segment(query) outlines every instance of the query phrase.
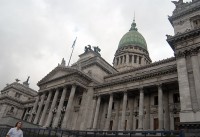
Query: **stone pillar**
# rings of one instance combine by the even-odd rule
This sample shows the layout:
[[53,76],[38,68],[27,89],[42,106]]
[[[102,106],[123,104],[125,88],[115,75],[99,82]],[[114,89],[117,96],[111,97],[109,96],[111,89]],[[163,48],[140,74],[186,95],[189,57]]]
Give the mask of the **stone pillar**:
[[128,123],[128,128],[129,130],[133,130],[133,120],[134,106],[134,98],[131,98],[129,99],[130,107],[129,106],[130,110],[129,123],[128,121],[129,125]]
[[82,104],[81,102],[81,106],[83,106],[82,115],[82,121],[80,126],[80,130],[84,130],[92,128],[87,124],[89,124],[92,117],[93,117],[94,111],[92,101],[93,101],[94,89],[93,87],[89,87],[86,93],[86,90],[84,93],[84,100],[85,100]]
[[138,128],[139,130],[143,130],[143,117],[144,109],[143,111],[144,105],[144,93],[143,88],[140,88],[140,93],[139,106],[139,121]]
[[40,120],[39,125],[43,125],[45,117],[46,117],[47,110],[49,106],[50,100],[52,96],[52,91],[49,91],[47,100],[46,101],[44,109],[42,113],[42,115]]
[[[92,111],[90,119],[88,123],[89,130],[90,129],[94,128],[93,127],[93,124],[95,112],[97,103],[97,99],[93,99],[92,102],[91,106],[92,105],[91,109],[92,109],[91,113]],[[96,98],[96,97],[95,96],[95,98]]]
[[147,106],[146,107],[146,116],[145,114],[146,122],[146,129],[144,130],[150,130],[150,103],[151,105],[150,99],[150,95],[149,93],[146,97]]
[[36,113],[37,106],[39,101],[39,95],[38,95],[34,104],[31,115],[28,122],[31,122],[33,117],[33,113]]
[[127,53],[126,58],[127,58],[126,61],[127,66],[129,63],[129,55]]
[[101,99],[101,96],[98,96],[98,98],[95,112],[94,120],[93,125],[93,129],[97,129],[97,124],[99,112]]
[[105,130],[109,130],[110,121],[112,112],[113,96],[112,92],[110,95],[110,96],[108,108],[107,117],[105,125]]
[[61,113],[61,109],[62,110],[65,98],[66,97],[67,89],[68,88],[64,87],[63,90],[59,104],[56,115],[55,114],[55,119],[54,119],[52,127],[54,128],[58,126],[59,121]]
[[123,100],[122,111],[121,124],[121,130],[125,130],[125,123],[126,113],[127,99],[127,92],[124,92]]
[[73,83],[71,90],[68,102],[65,113],[64,118],[62,124],[61,128],[62,127],[63,128],[67,128],[67,124],[71,111],[74,98],[76,87],[75,83],[74,85]]
[[53,117],[53,113],[52,112],[56,105],[57,99],[58,99],[59,89],[56,89],[56,91],[52,102],[51,107],[49,111],[49,112],[45,126],[45,127],[49,127],[51,123]]
[[195,86],[196,94],[197,96],[198,106],[200,106],[200,76],[199,63],[196,51],[195,53],[193,53],[191,58],[192,64],[193,73]]
[[159,126],[159,130],[163,130],[164,126],[164,122],[163,124],[164,120],[163,109],[163,97],[162,84],[159,84],[158,87],[158,116]]
[[45,94],[44,93],[41,97],[41,100],[37,111],[36,116],[33,123],[36,124],[38,123],[36,122],[38,122],[41,111],[44,101]]
[[170,120],[169,105],[169,92],[170,91],[166,92],[162,95],[165,95],[163,97],[164,99],[163,100],[164,114],[164,129],[166,130],[170,130]]
[[116,102],[115,107],[116,105],[115,109],[115,113],[116,113],[113,127],[113,128],[116,132],[118,129],[119,115],[119,106],[120,108],[119,104],[119,100],[117,98]]
[[177,58],[177,64],[178,78],[179,86],[180,96],[181,106],[181,110],[184,114],[184,112],[190,111],[192,110],[191,99],[189,84],[188,78],[188,74],[186,64],[186,60],[184,56]]

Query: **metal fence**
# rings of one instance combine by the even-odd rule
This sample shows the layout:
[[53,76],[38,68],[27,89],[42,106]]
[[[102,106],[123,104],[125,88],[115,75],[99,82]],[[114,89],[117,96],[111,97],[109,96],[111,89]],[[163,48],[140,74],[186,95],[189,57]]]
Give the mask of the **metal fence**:
[[[186,137],[183,135],[185,135],[183,131],[182,130],[180,131],[86,131],[68,130],[54,129],[32,128],[22,128],[24,137],[147,137],[145,136],[152,137],[157,137],[161,136],[170,137]],[[6,135],[9,130],[9,128],[0,128],[0,137],[6,137]]]

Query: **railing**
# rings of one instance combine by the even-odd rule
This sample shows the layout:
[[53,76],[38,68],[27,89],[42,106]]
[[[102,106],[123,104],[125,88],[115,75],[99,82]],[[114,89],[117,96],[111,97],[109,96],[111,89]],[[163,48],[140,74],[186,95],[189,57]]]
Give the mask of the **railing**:
[[[23,136],[26,137],[147,137],[145,136],[152,137],[163,137],[161,136],[170,137],[184,137],[184,132],[182,131],[84,131],[70,130],[54,129],[32,128],[24,128],[23,131]],[[9,128],[1,128],[0,126],[0,137],[5,137],[9,130]]]

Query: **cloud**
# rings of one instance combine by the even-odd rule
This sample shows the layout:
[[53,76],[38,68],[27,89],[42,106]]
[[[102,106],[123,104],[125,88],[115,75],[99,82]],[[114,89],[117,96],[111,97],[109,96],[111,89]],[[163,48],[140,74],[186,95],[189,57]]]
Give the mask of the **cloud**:
[[38,90],[36,83],[41,79],[55,67],[56,67],[63,57],[68,61],[71,50],[71,46],[76,36],[78,37],[76,45],[72,59],[72,63],[78,59],[78,55],[84,52],[84,46],[90,44],[93,46],[98,46],[102,49],[101,54],[111,65],[113,60],[116,49],[121,38],[129,29],[133,19],[134,11],[136,14],[136,21],[139,31],[145,38],[147,42],[150,55],[153,61],[162,59],[173,56],[173,52],[168,44],[167,45],[165,34],[173,34],[173,29],[167,18],[167,15],[171,15],[174,8],[174,5],[169,0],[143,0],[145,1],[137,0],[87,0],[82,1],[78,0],[69,1],[63,0],[21,0],[17,1],[13,0],[1,0],[0,3],[0,59],[0,76],[1,80],[0,85],[0,89],[4,88],[6,83],[13,83],[15,78],[19,78],[23,83],[29,75],[30,76],[31,88]]

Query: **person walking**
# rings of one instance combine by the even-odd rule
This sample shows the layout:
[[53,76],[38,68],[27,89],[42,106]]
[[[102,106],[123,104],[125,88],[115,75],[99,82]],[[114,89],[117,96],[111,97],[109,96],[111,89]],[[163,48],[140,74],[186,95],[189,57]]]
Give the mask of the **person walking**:
[[16,123],[15,127],[10,129],[7,134],[6,137],[23,137],[23,133],[21,129],[22,125],[22,122],[20,121]]

